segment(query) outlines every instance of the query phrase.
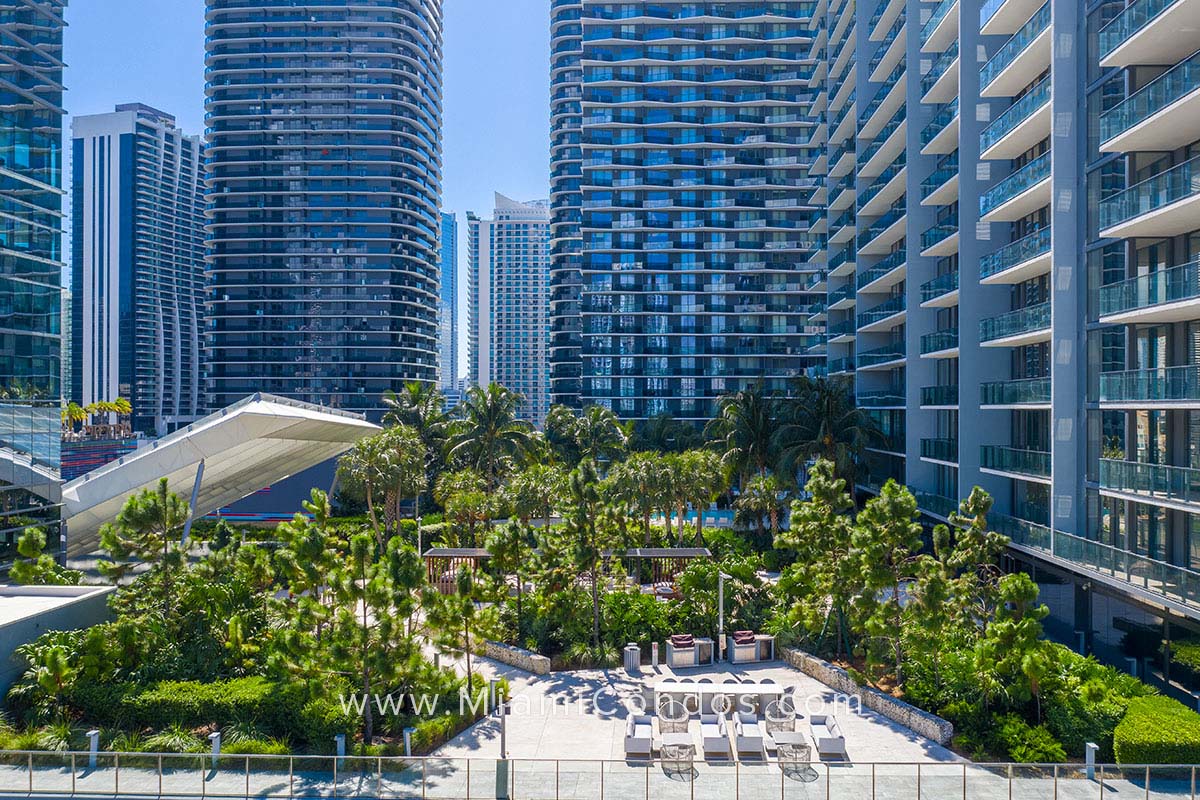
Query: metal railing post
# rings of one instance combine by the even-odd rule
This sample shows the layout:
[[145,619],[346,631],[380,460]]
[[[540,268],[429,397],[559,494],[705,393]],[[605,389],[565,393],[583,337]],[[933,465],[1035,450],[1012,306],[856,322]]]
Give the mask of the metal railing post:
[[740,800],[740,762],[735,761],[735,800]]
[[1191,793],[1190,791],[1191,800],[1196,800],[1196,768],[1194,765],[1191,769]]
[[422,793],[422,800],[425,799],[427,791],[427,765],[428,761],[427,757],[422,757],[421,763],[422,767],[422,783],[421,787]]
[[376,794],[378,798],[382,798],[383,794],[382,793],[382,758],[377,756],[377,790]]
[[[119,794],[119,753],[114,753],[114,794]],[[161,779],[160,781],[160,796],[161,794]]]
[[917,800],[920,800],[921,796],[922,774],[921,769],[921,765],[918,761],[917,766]]
[[466,800],[470,800],[471,794],[470,771],[470,760],[469,757],[466,761]]
[[1104,766],[1102,763],[1099,767],[1099,794],[1100,800],[1103,800],[1104,794]]
[[1150,796],[1150,766],[1146,764],[1145,769],[1145,796],[1146,800],[1149,800]]
[[250,792],[249,793],[250,781],[250,758],[247,754],[245,761],[245,794],[246,800],[249,800]]
[[294,798],[294,758],[289,755],[289,798]]
[[158,797],[162,798],[163,790],[163,777],[162,756],[160,753],[157,757],[158,785]]
[[963,765],[962,786],[962,796],[963,800],[966,800],[967,796],[967,771],[966,764],[965,761]]
[[[75,755],[72,751],[71,756],[72,789],[71,793],[73,797],[76,793],[76,762]],[[1193,776],[1193,786],[1194,784],[1194,774]]]
[[1053,796],[1054,800],[1057,800],[1058,796],[1058,787],[1059,767],[1056,763],[1053,768]]
[[1008,788],[1008,800],[1012,800],[1013,782],[1013,769],[1010,763],[1007,768]]
[[876,784],[877,780],[876,771],[876,764],[872,761],[871,768],[871,800],[875,800],[876,796]]
[[200,760],[200,774],[202,786],[201,796],[202,798],[206,797],[206,783],[204,765],[204,761],[202,757]]
[[560,769],[560,762],[557,758],[555,761],[555,796],[556,800],[560,800],[560,793],[559,789],[560,783],[559,773]]
[[600,773],[600,799],[603,800],[604,798],[605,785],[603,764],[601,764]]
[[[650,789],[649,785],[650,781],[650,771],[652,762],[648,760],[646,763],[645,778],[645,794],[646,800],[649,800],[650,796]],[[557,791],[556,796],[557,798]]]
[[31,752],[27,754],[28,774],[28,791],[31,796],[33,792],[33,754]]

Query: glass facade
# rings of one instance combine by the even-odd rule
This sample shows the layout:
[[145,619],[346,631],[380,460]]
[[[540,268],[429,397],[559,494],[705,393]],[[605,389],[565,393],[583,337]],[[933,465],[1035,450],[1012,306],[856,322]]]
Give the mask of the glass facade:
[[205,415],[201,370],[201,340],[204,330],[204,197],[202,147],[198,136],[184,135],[171,115],[140,104],[119,105],[113,113],[76,117],[73,121],[72,156],[72,302],[70,399],[82,405],[123,397],[132,402],[132,431],[160,437]]
[[450,212],[443,212],[441,216],[439,314],[439,335],[438,344],[440,384],[444,391],[456,391],[458,384],[458,287],[457,274],[458,252],[458,228],[456,215]]
[[7,560],[20,533],[30,524],[47,527],[52,544],[57,538],[58,507],[54,502],[60,456],[60,411],[62,399],[62,186],[61,143],[63,114],[62,49],[64,1],[56,0],[33,4],[16,0],[0,0],[0,153],[0,485],[0,561]]
[[440,0],[334,0],[310,8],[263,0],[208,0],[206,21],[209,253],[208,383],[212,405],[220,408],[258,390],[371,414],[382,411],[381,394],[409,380],[436,381],[438,373],[440,138],[442,83],[442,17]]
[[552,4],[552,356],[555,400],[608,407],[624,418],[644,418],[663,413],[700,421],[712,417],[716,397],[752,383],[783,390],[789,377],[821,363],[824,329],[805,312],[820,297],[805,290],[810,278],[824,267],[820,181],[812,171],[822,146],[814,137],[812,3],[753,2],[584,4],[560,2]]

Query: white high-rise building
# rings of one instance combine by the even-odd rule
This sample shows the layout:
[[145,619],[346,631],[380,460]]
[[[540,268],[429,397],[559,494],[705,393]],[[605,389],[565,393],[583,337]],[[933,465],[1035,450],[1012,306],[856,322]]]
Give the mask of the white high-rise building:
[[493,218],[485,220],[469,212],[470,314],[470,382],[482,386],[495,382],[520,393],[524,398],[520,416],[540,426],[550,405],[548,349],[549,333],[549,203],[544,201],[522,203],[496,193]]

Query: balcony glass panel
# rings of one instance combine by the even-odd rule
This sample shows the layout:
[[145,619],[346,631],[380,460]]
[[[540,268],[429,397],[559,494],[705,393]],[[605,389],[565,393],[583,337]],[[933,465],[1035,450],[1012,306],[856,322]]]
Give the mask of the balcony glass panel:
[[857,245],[860,250],[906,215],[906,205],[902,202],[870,224],[867,229],[858,234]]
[[923,27],[921,35],[921,40],[924,44],[928,39],[958,0],[941,0],[926,23]]
[[860,209],[866,205],[894,178],[905,168],[906,160],[906,154],[902,152],[895,162],[885,170],[865,189],[858,196],[856,206]]
[[920,510],[934,514],[943,518],[947,518],[952,514],[958,512],[958,502],[952,499],[923,492],[914,492]]
[[848,284],[831,291],[828,295],[828,304],[832,305],[847,299],[855,299],[855,286]]
[[950,180],[958,175],[959,170],[958,151],[956,150],[940,159],[934,171],[921,184],[921,195],[923,200],[927,198]]
[[1117,460],[1100,459],[1100,488],[1180,502],[1191,503],[1200,502],[1200,469]]
[[1050,471],[1051,453],[1043,451],[1025,450],[1004,446],[984,445],[980,447],[981,468],[1040,477],[1049,477]]
[[980,260],[980,276],[985,277],[999,273],[1040,256],[1049,253],[1051,245],[1051,228],[1045,227],[1004,246],[990,254],[983,256]]
[[871,144],[863,153],[858,164],[866,164],[876,155],[889,138],[904,122],[906,118],[906,106],[901,105],[893,117],[875,136]]
[[833,359],[828,362],[828,371],[830,374],[847,372],[853,372],[855,369],[855,361],[853,357],[842,357],[844,358]]
[[1200,53],[1199,51],[1158,77],[1101,116],[1101,140],[1108,140],[1133,127],[1187,95],[1200,90]]
[[875,365],[897,360],[906,357],[901,343],[896,343],[858,353],[856,362],[859,367]]
[[1101,228],[1108,228],[1171,204],[1200,192],[1200,156],[1178,165],[1139,183],[1102,202],[1100,209]]
[[857,405],[864,407],[877,407],[898,406],[902,407],[906,404],[906,400],[903,388],[892,388],[885,390],[859,393],[856,398]]
[[1046,2],[1026,23],[1021,29],[1016,32],[984,66],[980,73],[980,89],[985,89],[1047,28],[1050,22],[1050,3]]
[[957,97],[949,103],[945,104],[931,120],[926,128],[922,130],[920,138],[922,148],[930,144],[959,114],[959,103]]
[[929,386],[921,388],[920,402],[921,406],[957,406],[959,398],[959,387],[955,385],[941,385],[939,386]]
[[893,252],[866,271],[857,275],[857,285],[859,289],[882,277],[905,263],[906,259],[906,251],[902,249]]
[[858,324],[860,328],[885,319],[905,310],[906,306],[906,298],[902,295],[898,295],[858,315]]
[[1106,373],[1100,375],[1100,402],[1148,402],[1200,400],[1200,366],[1179,366],[1158,369],[1136,370]]
[[1048,76],[1002,113],[986,128],[980,133],[980,150],[986,151],[1010,133],[1021,123],[1050,101],[1050,80]]
[[979,331],[980,341],[987,342],[1027,333],[1048,329],[1051,323],[1051,303],[1045,303],[1029,306],[979,321]]
[[926,438],[921,440],[920,447],[921,457],[957,463],[958,457],[958,440],[951,438]]
[[1166,10],[1182,0],[1135,0],[1100,30],[1099,39],[1101,58],[1105,57]]
[[921,338],[921,354],[927,354],[951,349],[958,346],[958,333],[957,329],[947,329],[924,335]]
[[1121,282],[1101,287],[1100,295],[1100,315],[1114,314],[1163,304],[1200,298],[1200,260],[1190,263],[1137,276]]
[[922,302],[927,302],[936,298],[942,296],[959,288],[959,273],[956,271],[944,274],[932,280],[927,282],[921,286],[921,292]]
[[956,39],[948,49],[941,54],[934,62],[929,72],[922,78],[921,85],[922,96],[928,93],[958,57],[958,43]]
[[1000,405],[1045,404],[1050,402],[1051,385],[1048,377],[1033,378],[981,383],[981,405]]
[[942,222],[935,225],[923,232],[921,238],[922,246],[922,250],[926,250],[934,246],[957,233],[958,231],[958,221],[957,212]]
[[980,198],[980,214],[986,214],[1027,190],[1050,177],[1051,165],[1051,152],[1047,151],[1002,180],[986,192]]

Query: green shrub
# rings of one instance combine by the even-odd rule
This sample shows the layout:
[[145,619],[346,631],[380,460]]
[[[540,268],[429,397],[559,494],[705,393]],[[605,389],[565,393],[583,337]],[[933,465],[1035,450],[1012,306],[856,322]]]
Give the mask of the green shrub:
[[1011,760],[1018,763],[1061,763],[1066,761],[1066,754],[1063,747],[1044,726],[1032,727],[1017,715],[1008,715],[997,718],[998,727],[996,733],[998,744],[1004,749]]
[[1114,730],[1114,754],[1117,762],[1124,764],[1200,764],[1200,716],[1172,698],[1154,696],[1137,698],[1131,701],[1124,717]]
[[451,714],[440,716],[420,721],[415,726],[411,741],[414,755],[421,755],[426,754],[448,741],[460,730],[474,721],[465,715]]
[[287,743],[277,739],[265,739],[243,738],[228,744],[222,741],[221,754],[239,755],[289,755],[291,751]]

